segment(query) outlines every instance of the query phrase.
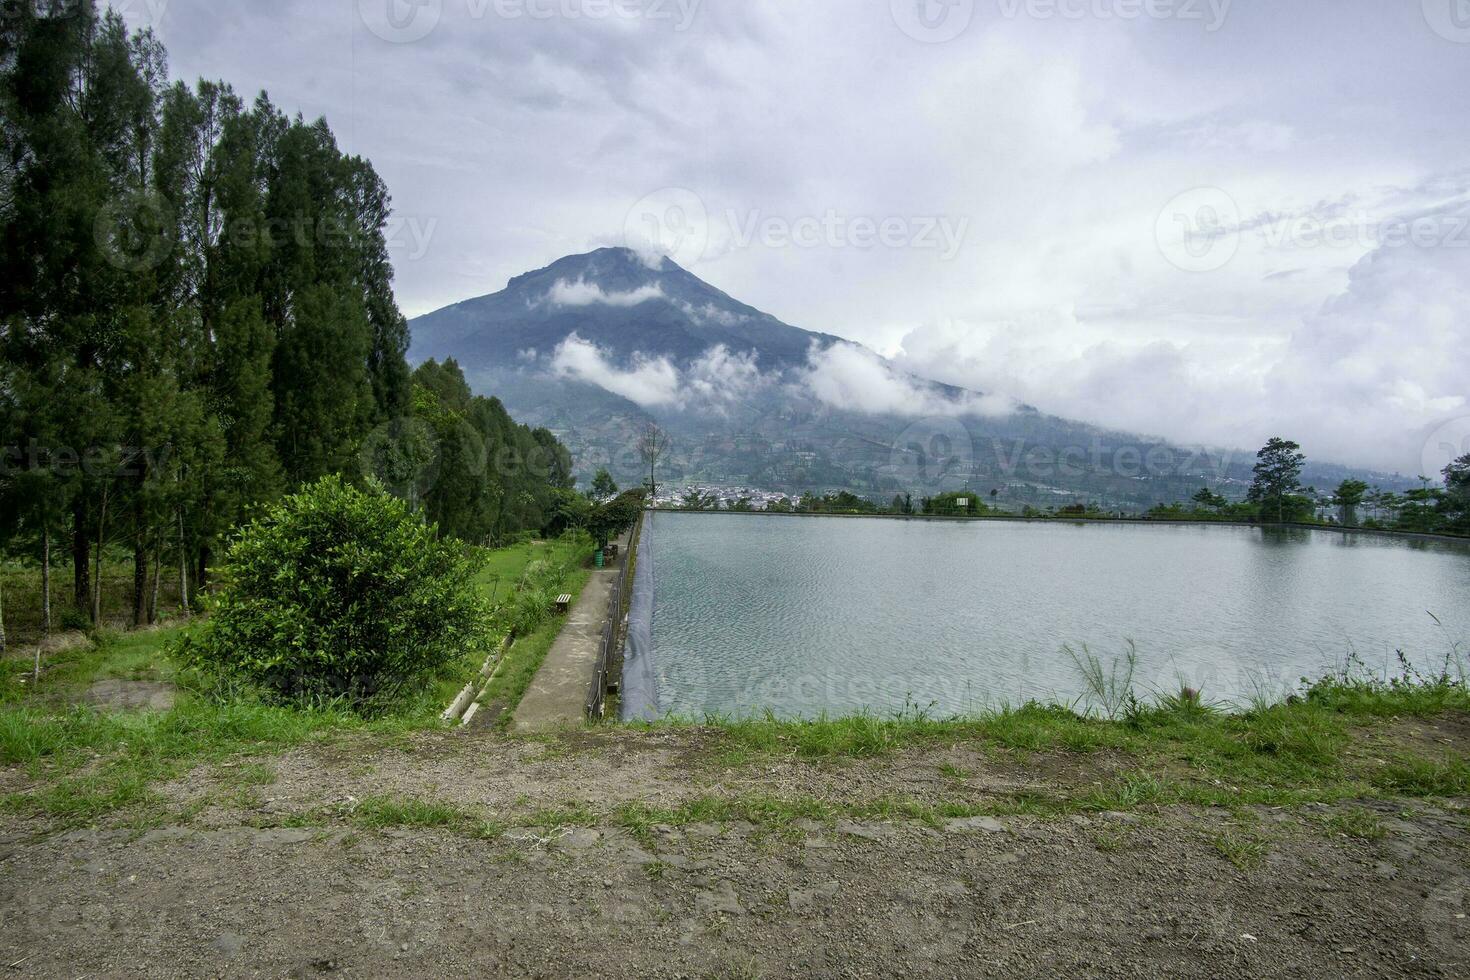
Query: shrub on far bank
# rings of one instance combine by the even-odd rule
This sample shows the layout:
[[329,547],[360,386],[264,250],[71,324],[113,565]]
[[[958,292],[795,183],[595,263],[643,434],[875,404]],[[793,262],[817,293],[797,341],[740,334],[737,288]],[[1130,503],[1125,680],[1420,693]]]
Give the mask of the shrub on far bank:
[[397,499],[375,487],[362,491],[330,476],[271,507],[236,536],[220,569],[220,587],[212,616],[198,634],[185,642],[185,659],[249,680],[282,701],[344,701],[358,709],[382,709],[482,642],[487,618],[483,602],[471,582],[475,565],[458,542],[441,540]]

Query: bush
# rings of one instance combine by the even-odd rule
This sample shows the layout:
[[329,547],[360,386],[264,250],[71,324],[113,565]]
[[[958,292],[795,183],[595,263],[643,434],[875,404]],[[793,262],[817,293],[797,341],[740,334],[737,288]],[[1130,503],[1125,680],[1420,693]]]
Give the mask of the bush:
[[495,633],[516,636],[523,636],[533,631],[552,614],[555,601],[572,569],[569,565],[545,560],[537,560],[528,565],[515,589],[492,613],[491,619]]
[[186,645],[186,659],[245,677],[285,701],[344,699],[355,708],[385,705],[483,641],[486,609],[470,581],[476,567],[455,541],[441,541],[398,500],[375,486],[362,492],[330,476],[284,500],[240,532],[229,549],[220,572],[220,589],[210,621]]

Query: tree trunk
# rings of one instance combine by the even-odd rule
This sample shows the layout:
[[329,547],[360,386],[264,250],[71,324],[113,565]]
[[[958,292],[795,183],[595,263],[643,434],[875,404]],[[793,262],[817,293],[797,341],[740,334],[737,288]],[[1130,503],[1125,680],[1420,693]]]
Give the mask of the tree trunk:
[[52,629],[51,596],[51,540],[49,526],[43,526],[42,533],[42,552],[41,556],[42,574],[42,618],[43,638],[49,637]]
[[90,551],[90,540],[87,534],[84,506],[79,498],[73,509],[72,554],[74,581],[74,606],[80,614],[87,614],[90,609],[91,591],[89,577]]
[[186,618],[190,617],[190,607],[188,581],[187,551],[185,533],[185,528],[182,507],[178,511],[179,523],[179,578],[182,609]]
[[133,559],[134,568],[133,577],[133,627],[137,628],[145,625],[147,614],[148,554],[147,547],[148,535],[142,485],[140,480],[134,510]]
[[133,554],[133,603],[132,620],[134,628],[145,625],[148,567],[147,551],[141,533],[135,536]]
[[206,590],[208,581],[208,569],[211,551],[208,545],[201,545],[198,551],[198,566],[195,578],[195,593],[201,593]]
[[91,621],[96,626],[101,626],[102,608],[102,576],[101,567],[105,538],[105,528],[108,494],[104,488],[101,500],[97,529],[97,542],[94,563],[93,585],[91,600]]
[[150,626],[156,622],[161,574],[161,562],[162,540],[155,540],[153,559],[152,585],[147,613],[147,619]]
[[3,605],[3,582],[0,582],[0,656],[6,652],[7,644],[4,622]]

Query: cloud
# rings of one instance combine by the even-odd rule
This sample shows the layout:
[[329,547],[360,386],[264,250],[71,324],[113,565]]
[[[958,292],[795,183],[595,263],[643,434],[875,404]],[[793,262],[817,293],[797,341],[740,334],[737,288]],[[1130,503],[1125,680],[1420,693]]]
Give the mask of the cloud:
[[685,377],[686,395],[691,405],[723,412],[730,404],[749,397],[758,390],[775,384],[777,375],[763,375],[759,369],[755,352],[733,353],[724,345],[715,345],[692,363]]
[[682,371],[669,358],[633,353],[628,367],[620,367],[605,349],[572,333],[556,348],[550,360],[550,369],[554,375],[590,383],[628,399],[645,408],[675,408],[722,413],[731,405],[774,383],[775,376],[761,374],[755,352],[733,353],[724,345],[714,345]]
[[1014,410],[1014,401],[1004,396],[984,396],[969,394],[952,397],[917,379],[896,370],[886,361],[867,349],[854,344],[838,343],[823,348],[814,343],[808,355],[808,365],[799,383],[819,400],[830,407],[869,414],[890,414],[904,416],[923,416],[1004,415]]
[[616,366],[600,347],[572,333],[557,347],[551,358],[551,369],[555,375],[590,383],[628,399],[645,408],[660,407],[678,404],[682,396],[680,372],[667,357],[652,358],[635,353],[628,368]]
[[747,321],[750,316],[723,309],[710,302],[697,306],[684,300],[674,300],[674,305],[692,319],[701,323],[714,323],[724,326],[734,326]]
[[642,264],[650,270],[657,272],[664,270],[667,256],[660,246],[643,237],[635,236],[627,240],[615,238],[606,243],[612,245],[624,245],[632,251]]
[[1416,242],[1391,236],[1349,266],[1345,286],[1319,306],[1305,311],[1278,332],[1252,333],[1247,324],[1237,332],[1218,320],[1213,330],[1174,338],[1118,329],[1111,312],[1094,314],[1068,306],[935,322],[917,327],[904,337],[894,359],[902,368],[951,383],[1005,392],[1049,412],[1123,429],[1160,435],[1182,443],[1253,449],[1275,434],[1298,440],[1311,458],[1417,475],[1426,432],[1470,409],[1470,203],[1412,212],[1432,233]]
[[547,294],[547,302],[555,306],[582,307],[592,305],[605,305],[619,307],[632,307],[651,300],[664,299],[665,295],[660,283],[650,283],[625,292],[604,291],[600,285],[580,279],[574,282],[559,279]]

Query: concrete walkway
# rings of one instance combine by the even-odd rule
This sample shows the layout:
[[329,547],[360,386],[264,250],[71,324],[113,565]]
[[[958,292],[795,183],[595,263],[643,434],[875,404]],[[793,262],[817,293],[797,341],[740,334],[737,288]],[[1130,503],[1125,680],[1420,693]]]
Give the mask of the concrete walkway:
[[596,665],[599,646],[612,589],[627,557],[627,536],[619,542],[619,560],[602,570],[593,570],[579,597],[570,610],[566,622],[514,713],[512,730],[518,732],[541,732],[567,726],[580,726],[584,723],[586,698]]

